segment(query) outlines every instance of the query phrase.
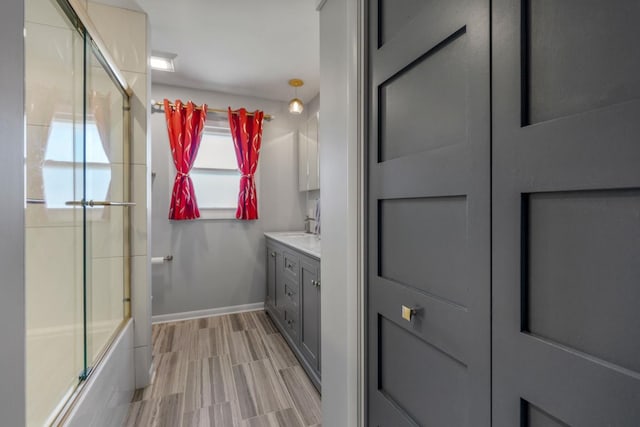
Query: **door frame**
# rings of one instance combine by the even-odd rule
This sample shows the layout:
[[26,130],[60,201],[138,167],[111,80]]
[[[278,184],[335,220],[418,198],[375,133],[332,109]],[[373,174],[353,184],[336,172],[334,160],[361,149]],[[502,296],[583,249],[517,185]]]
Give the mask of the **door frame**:
[[[332,198],[332,194],[326,190],[322,196],[324,208],[337,209],[346,215],[347,232],[337,240],[335,235],[323,234],[323,246],[331,240],[331,246],[338,244],[345,249],[346,259],[336,267],[345,272],[338,277],[330,272],[320,274],[324,279],[322,301],[336,293],[332,279],[341,281],[340,286],[347,286],[339,292],[346,299],[340,305],[340,313],[332,313],[342,324],[346,339],[341,341],[340,347],[325,355],[330,347],[324,336],[332,331],[324,326],[328,312],[327,304],[321,304],[321,357],[323,373],[323,392],[335,394],[341,398],[346,397],[339,407],[327,407],[327,401],[323,399],[323,411],[334,410],[333,418],[338,418],[343,425],[365,426],[365,343],[366,314],[364,310],[364,275],[366,266],[364,261],[365,223],[364,211],[365,163],[364,141],[365,133],[365,65],[364,46],[365,36],[364,15],[367,1],[363,0],[316,0],[316,10],[320,12],[321,46],[321,70],[323,66],[322,32],[324,15],[328,22],[336,19],[340,11],[340,20],[332,23],[332,38],[326,43],[339,49],[342,57],[337,70],[321,86],[335,83],[347,90],[332,99],[331,105],[340,105],[340,111],[345,114],[330,132],[323,132],[327,122],[320,119],[319,129],[321,168],[321,188],[328,189],[323,158],[336,156],[336,152],[328,153],[326,135],[331,132],[331,143],[334,152],[339,138],[340,154],[347,153],[344,163],[334,166],[335,173],[345,178],[345,188],[340,190],[340,196],[346,193],[347,198]],[[332,375],[330,384],[335,390],[328,389],[325,384],[327,363],[331,363],[330,368],[337,368],[343,376],[339,390]],[[330,229],[330,220],[325,213],[323,229]],[[321,270],[331,268],[324,257],[321,261]],[[335,396],[329,405],[335,405]]]
[[367,421],[367,373],[368,369],[367,356],[367,326],[368,312],[366,307],[367,297],[365,282],[368,268],[367,259],[367,232],[368,226],[367,219],[366,198],[368,186],[368,157],[369,153],[367,147],[368,127],[368,76],[368,17],[369,9],[367,0],[357,0],[355,25],[356,41],[356,71],[355,82],[350,82],[356,85],[358,93],[356,110],[357,124],[357,175],[358,179],[357,216],[357,260],[358,326],[358,355],[357,359],[358,367],[358,388],[357,392],[358,412],[358,425],[364,427]]

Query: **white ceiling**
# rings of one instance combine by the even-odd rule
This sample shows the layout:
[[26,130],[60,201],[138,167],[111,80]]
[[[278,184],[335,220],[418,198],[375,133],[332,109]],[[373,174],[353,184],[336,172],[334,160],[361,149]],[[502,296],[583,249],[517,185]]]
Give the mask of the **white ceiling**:
[[275,100],[288,101],[293,95],[293,89],[287,85],[290,78],[302,78],[306,84],[298,90],[298,96],[306,102],[319,92],[319,19],[314,0],[135,0],[141,9],[148,13],[151,29],[151,50],[177,54],[175,61],[176,73],[153,71],[152,82],[245,95]]

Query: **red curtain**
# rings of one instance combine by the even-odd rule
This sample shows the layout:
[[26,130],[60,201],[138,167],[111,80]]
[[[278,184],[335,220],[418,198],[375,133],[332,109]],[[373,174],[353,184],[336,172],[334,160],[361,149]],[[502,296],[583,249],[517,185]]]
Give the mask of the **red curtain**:
[[258,219],[258,205],[254,174],[257,168],[262,136],[262,127],[264,112],[257,110],[250,116],[244,108],[234,111],[229,108],[228,115],[231,133],[234,143],[238,166],[241,173],[239,197],[236,218],[243,220],[253,220]]
[[197,204],[193,183],[189,174],[197,155],[206,118],[207,105],[205,104],[198,110],[191,100],[185,105],[178,99],[172,107],[169,100],[165,98],[164,106],[171,150],[172,155],[177,172],[174,184],[169,212],[169,220],[189,220],[199,218],[200,214]]

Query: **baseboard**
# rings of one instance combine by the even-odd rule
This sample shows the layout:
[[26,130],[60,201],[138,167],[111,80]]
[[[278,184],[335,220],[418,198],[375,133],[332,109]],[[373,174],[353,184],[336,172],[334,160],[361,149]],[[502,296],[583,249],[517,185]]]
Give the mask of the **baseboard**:
[[252,311],[260,310],[264,309],[264,302],[240,305],[216,308],[178,313],[165,314],[152,316],[152,322],[153,324],[186,320],[215,316]]

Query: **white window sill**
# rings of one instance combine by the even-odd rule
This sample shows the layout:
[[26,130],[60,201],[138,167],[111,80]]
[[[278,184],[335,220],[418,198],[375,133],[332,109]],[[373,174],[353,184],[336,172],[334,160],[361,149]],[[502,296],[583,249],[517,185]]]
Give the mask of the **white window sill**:
[[[206,220],[227,220],[231,219],[235,220],[236,208],[222,209],[224,208],[199,208],[200,212],[200,217],[192,220],[187,220],[186,222],[195,221]],[[185,221],[180,220],[176,220],[170,219],[169,222],[185,222]]]
[[209,220],[232,219],[236,219],[236,207],[232,208],[200,208],[200,218],[197,220]]

